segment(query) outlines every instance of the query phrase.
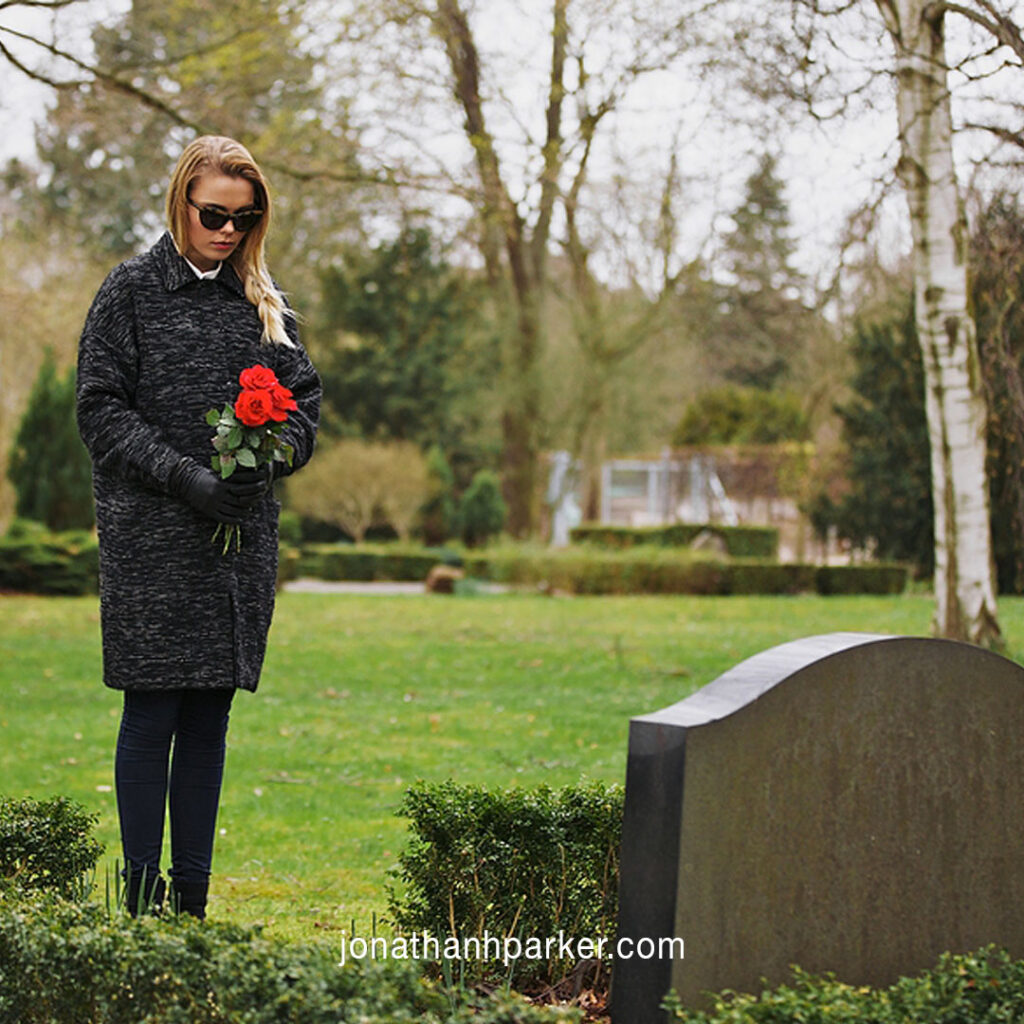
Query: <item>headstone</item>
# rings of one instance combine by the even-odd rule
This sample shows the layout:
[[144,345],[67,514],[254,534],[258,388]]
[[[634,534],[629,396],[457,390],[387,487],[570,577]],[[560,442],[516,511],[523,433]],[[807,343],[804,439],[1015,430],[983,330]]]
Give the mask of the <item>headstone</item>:
[[662,938],[682,938],[684,951],[662,944],[669,957],[614,959],[611,998],[613,1024],[662,1024],[661,1000],[673,988],[686,1006],[703,1007],[707,993],[727,988],[750,992],[791,979],[791,964],[857,985],[884,985],[932,966],[943,951],[968,951],[994,942],[1024,957],[1024,669],[1007,659],[970,645],[935,639],[840,633],[799,640],[762,652],[672,707],[631,720],[629,739],[617,938],[651,953]]
[[448,594],[455,594],[457,583],[465,577],[465,572],[460,568],[439,563],[431,568],[425,580],[424,586],[427,593]]

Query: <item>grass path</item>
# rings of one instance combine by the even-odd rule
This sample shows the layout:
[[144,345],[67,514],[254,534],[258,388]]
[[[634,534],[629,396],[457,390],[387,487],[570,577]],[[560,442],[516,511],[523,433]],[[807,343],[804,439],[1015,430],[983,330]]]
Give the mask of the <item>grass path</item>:
[[[216,852],[212,915],[266,923],[277,934],[307,938],[356,923],[361,932],[386,910],[385,882],[404,840],[404,823],[393,814],[405,786],[418,778],[498,785],[570,784],[582,776],[620,782],[624,775],[628,719],[677,701],[748,655],[796,637],[839,630],[919,634],[927,632],[932,603],[926,598],[714,598],[658,597],[556,599],[528,596],[431,597],[287,593],[280,596],[260,691],[235,697]],[[99,836],[109,851],[100,869],[112,870],[119,849],[111,763],[121,698],[101,685],[98,600],[2,596],[0,608],[0,792],[13,796],[68,794],[100,814]],[[1012,656],[1024,654],[1024,600],[1005,599],[999,609]]]

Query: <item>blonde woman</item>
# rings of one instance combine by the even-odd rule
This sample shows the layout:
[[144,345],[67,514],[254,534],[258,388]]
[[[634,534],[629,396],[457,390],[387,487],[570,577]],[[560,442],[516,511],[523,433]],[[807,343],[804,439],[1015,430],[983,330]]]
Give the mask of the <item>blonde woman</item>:
[[[91,456],[100,548],[100,588],[104,683],[123,692],[123,709],[114,762],[129,912],[162,905],[166,888],[160,869],[165,811],[169,807],[171,849],[170,892],[175,909],[202,918],[205,913],[230,705],[236,689],[256,690],[274,604],[278,512],[270,469],[239,471],[224,481],[210,469],[212,431],[204,413],[236,399],[241,370],[257,364],[271,368],[297,402],[284,428],[284,440],[294,447],[293,473],[313,453],[321,393],[320,380],[298,339],[294,318],[264,265],[264,242],[271,219],[271,197],[265,178],[248,151],[235,140],[207,135],[188,145],[177,163],[166,197],[168,232],[147,252],[116,267],[101,286],[88,315],[79,346],[77,411],[79,430]],[[241,548],[226,551],[211,539],[216,523],[235,524],[241,530]]]

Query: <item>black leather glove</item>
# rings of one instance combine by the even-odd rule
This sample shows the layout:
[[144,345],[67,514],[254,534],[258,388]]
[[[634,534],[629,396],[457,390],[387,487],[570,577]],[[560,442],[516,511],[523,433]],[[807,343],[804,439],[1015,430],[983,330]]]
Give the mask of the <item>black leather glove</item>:
[[228,481],[247,486],[255,485],[258,489],[248,503],[247,508],[258,502],[271,488],[274,480],[272,465],[267,462],[253,468],[237,466]]
[[237,481],[234,474],[226,480],[188,457],[183,457],[173,469],[168,480],[168,490],[174,495],[181,498],[204,515],[226,524],[241,524],[247,511],[263,492],[262,485],[255,481]]

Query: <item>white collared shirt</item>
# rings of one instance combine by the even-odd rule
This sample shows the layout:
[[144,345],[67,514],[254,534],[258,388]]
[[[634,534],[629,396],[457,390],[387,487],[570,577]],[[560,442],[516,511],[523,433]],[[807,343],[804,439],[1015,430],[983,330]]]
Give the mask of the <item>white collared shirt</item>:
[[196,275],[199,280],[215,280],[220,272],[223,263],[218,263],[212,270],[203,272],[191,262],[187,257],[183,257],[188,265]]

